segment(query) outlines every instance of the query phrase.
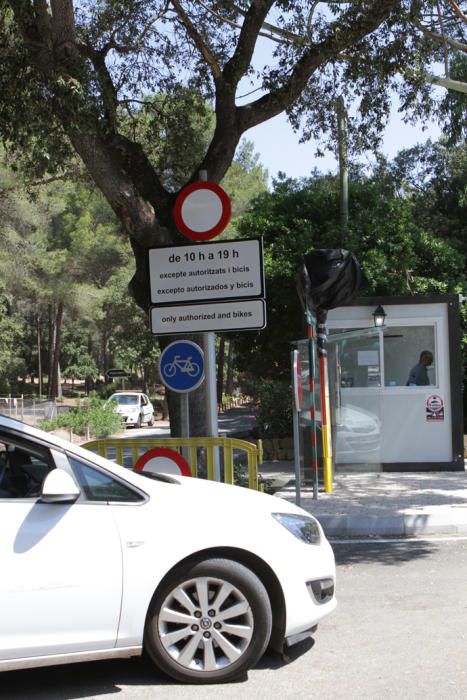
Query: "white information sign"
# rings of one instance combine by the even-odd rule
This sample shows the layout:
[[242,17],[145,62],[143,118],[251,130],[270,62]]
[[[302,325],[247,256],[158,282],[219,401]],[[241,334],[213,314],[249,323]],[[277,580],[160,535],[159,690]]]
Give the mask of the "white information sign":
[[149,265],[151,304],[166,305],[187,302],[200,302],[213,300],[264,297],[264,281],[262,251],[262,242],[258,239],[244,240],[197,244],[185,246],[155,248],[149,250]]
[[215,331],[220,332],[224,331],[262,329],[266,324],[266,318],[265,303],[263,299],[254,299],[211,303],[207,304],[195,304],[180,306],[152,307],[150,311],[151,329],[152,333],[157,335]]

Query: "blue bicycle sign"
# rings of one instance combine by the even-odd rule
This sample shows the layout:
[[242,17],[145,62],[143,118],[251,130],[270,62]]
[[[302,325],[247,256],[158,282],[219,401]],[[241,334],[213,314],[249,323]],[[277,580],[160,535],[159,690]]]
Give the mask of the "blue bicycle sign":
[[197,345],[191,341],[175,341],[165,348],[161,355],[159,366],[160,374],[162,382],[170,389],[177,392],[188,392],[197,388],[201,383],[204,377],[204,357],[202,349]]

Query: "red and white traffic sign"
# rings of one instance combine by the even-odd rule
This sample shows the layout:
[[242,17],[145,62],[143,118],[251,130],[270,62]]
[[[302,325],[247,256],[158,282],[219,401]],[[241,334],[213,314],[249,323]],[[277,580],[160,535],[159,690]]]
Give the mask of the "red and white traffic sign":
[[444,401],[442,397],[438,395],[431,395],[426,398],[425,403],[426,408],[433,413],[437,413],[441,412],[444,408]]
[[188,463],[177,451],[169,448],[158,447],[150,449],[139,458],[134,468],[135,472],[143,472],[171,474],[179,476],[191,476],[191,471]]
[[176,200],[173,213],[176,226],[183,235],[192,240],[199,241],[207,241],[220,234],[226,227],[229,222],[231,214],[231,203],[227,194],[218,184],[207,181],[197,181],[184,188],[179,194]]

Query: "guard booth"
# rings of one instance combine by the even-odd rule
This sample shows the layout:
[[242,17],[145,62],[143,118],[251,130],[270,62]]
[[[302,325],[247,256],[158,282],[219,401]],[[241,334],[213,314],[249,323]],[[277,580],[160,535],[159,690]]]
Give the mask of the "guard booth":
[[[375,297],[356,299],[351,305],[330,310],[328,316],[328,362],[333,443],[334,472],[369,471],[418,471],[463,470],[462,369],[461,365],[459,297],[455,294],[429,297]],[[420,371],[419,362],[422,352],[432,359],[428,366]],[[412,379],[421,371],[429,383],[417,383]],[[300,450],[307,460],[305,443]],[[375,311],[382,311],[383,318],[375,316]]]

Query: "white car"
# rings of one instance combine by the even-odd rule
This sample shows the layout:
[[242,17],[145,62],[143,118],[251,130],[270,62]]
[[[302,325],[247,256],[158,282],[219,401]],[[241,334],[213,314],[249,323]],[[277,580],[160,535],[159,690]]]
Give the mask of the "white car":
[[141,427],[143,423],[147,423],[151,427],[154,422],[154,411],[153,406],[146,394],[140,392],[130,391],[120,391],[111,395],[107,403],[114,402],[116,405],[115,410],[122,415],[124,421],[126,426]]
[[228,486],[200,479],[159,474],[148,477],[122,467],[91,452],[15,420],[0,415],[0,671],[140,655],[144,648],[159,669],[181,682],[212,683],[236,679],[257,663],[268,645],[279,651],[313,633],[318,622],[336,607],[334,554],[318,522],[310,514],[279,498],[235,486]]

